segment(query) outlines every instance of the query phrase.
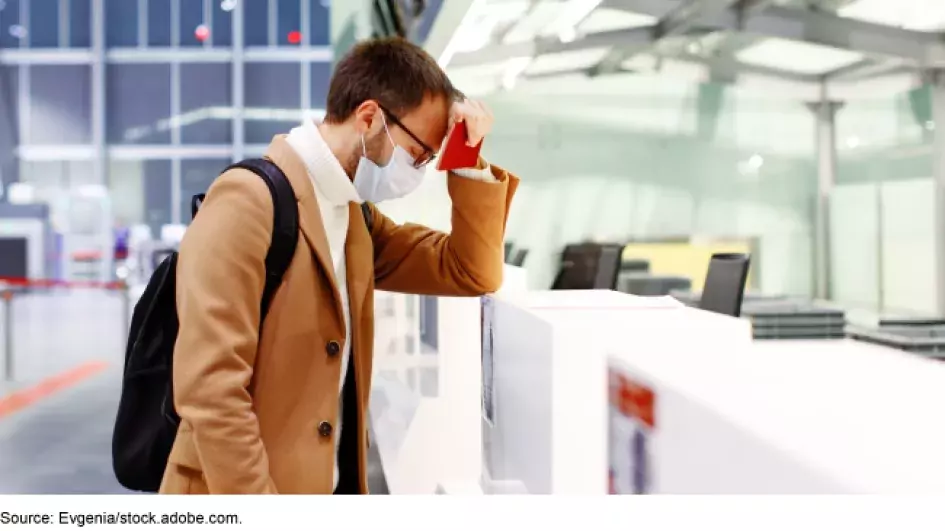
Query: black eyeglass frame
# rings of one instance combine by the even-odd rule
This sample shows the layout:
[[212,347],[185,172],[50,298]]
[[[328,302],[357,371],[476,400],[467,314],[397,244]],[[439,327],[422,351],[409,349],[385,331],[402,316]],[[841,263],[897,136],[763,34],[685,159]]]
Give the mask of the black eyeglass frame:
[[378,103],[378,107],[382,110],[387,118],[392,123],[402,130],[424,150],[414,161],[413,166],[418,169],[424,167],[433,161],[437,157],[437,153],[401,122],[401,120],[384,106]]

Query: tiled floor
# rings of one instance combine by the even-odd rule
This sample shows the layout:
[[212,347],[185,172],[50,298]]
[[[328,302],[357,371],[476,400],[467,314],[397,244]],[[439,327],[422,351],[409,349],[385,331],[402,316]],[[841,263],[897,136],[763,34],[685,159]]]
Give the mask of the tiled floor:
[[[53,293],[19,296],[14,305],[14,382],[0,380],[0,398],[18,390],[28,389],[52,376],[92,361],[105,361],[108,367],[75,385],[51,395],[0,419],[0,493],[114,494],[127,492],[114,479],[111,466],[111,434],[120,391],[120,380],[125,341],[121,299],[116,295],[92,292]],[[375,447],[369,455],[369,482],[372,493],[386,495],[387,489]],[[4,331],[0,331],[0,360],[3,355]]]

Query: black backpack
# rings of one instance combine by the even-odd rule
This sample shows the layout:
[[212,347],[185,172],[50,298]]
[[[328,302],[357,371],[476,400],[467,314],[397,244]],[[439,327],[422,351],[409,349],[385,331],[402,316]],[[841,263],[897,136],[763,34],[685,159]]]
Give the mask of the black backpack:
[[[179,328],[176,304],[176,268],[177,252],[166,257],[155,270],[134,309],[126,348],[122,389],[112,440],[112,456],[114,473],[120,484],[129,489],[146,492],[158,492],[180,421],[174,407],[172,380],[172,366],[174,347]],[[240,168],[252,171],[267,183],[274,205],[274,228],[271,243],[265,259],[266,280],[261,303],[263,320],[271,301],[294,254],[298,238],[298,213],[296,199],[290,183],[281,170],[273,163],[265,159],[249,159],[233,165],[226,169]],[[194,217],[205,195],[201,194],[192,198],[192,214]],[[361,207],[370,232],[371,228],[371,211],[366,202]]]

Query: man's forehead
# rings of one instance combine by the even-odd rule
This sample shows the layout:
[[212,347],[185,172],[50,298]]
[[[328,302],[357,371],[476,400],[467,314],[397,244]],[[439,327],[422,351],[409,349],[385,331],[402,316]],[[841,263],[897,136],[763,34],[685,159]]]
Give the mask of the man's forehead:
[[434,99],[428,98],[418,107],[405,115],[401,120],[404,124],[408,128],[433,150],[437,150],[446,134],[449,115],[449,105],[441,98]]

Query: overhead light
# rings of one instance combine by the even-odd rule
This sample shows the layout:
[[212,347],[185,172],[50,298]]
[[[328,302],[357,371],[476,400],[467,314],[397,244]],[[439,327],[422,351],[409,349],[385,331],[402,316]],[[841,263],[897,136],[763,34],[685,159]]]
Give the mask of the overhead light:
[[859,147],[861,143],[860,139],[858,137],[854,136],[846,139],[846,147],[849,149],[855,149]]
[[17,24],[10,26],[9,30],[9,34],[13,37],[18,39],[22,39],[26,37],[28,32],[24,26]]
[[702,47],[701,43],[697,40],[688,43],[686,49],[689,54],[696,55],[700,54],[702,51]]
[[195,36],[198,41],[203,42],[209,38],[210,34],[210,30],[208,26],[204,24],[201,24],[196,27],[195,32]]
[[759,169],[764,165],[764,160],[761,155],[755,154],[750,157],[748,161],[749,166],[755,169]]
[[236,8],[237,4],[237,0],[221,0],[220,5],[221,10],[227,12],[231,12]]

